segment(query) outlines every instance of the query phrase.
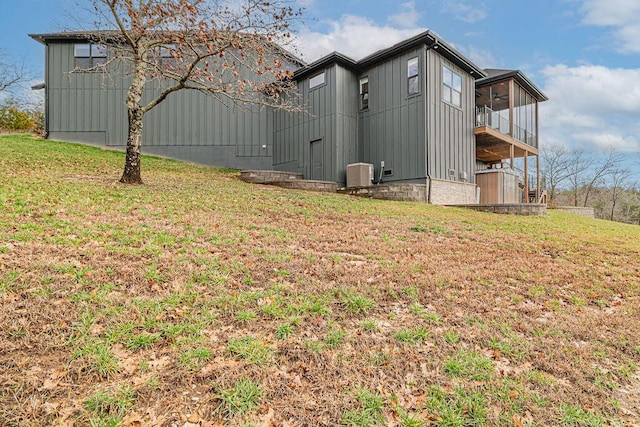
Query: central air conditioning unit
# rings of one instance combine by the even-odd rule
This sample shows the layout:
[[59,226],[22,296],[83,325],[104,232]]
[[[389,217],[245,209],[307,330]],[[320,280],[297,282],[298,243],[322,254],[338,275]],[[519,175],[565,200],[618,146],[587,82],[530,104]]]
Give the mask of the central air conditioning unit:
[[371,186],[374,178],[374,165],[367,163],[356,163],[347,165],[347,188],[358,187],[366,187]]

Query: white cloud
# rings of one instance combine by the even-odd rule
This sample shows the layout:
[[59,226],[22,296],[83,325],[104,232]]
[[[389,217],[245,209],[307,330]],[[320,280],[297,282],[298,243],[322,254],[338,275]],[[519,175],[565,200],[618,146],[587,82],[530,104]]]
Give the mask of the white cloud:
[[487,17],[487,12],[484,3],[480,2],[479,4],[473,4],[467,0],[442,0],[441,5],[442,11],[451,14],[457,19],[467,23],[473,23],[481,21]]
[[309,8],[315,5],[315,0],[297,0],[297,2],[300,6],[305,8]]
[[396,14],[389,16],[389,22],[401,28],[413,28],[417,27],[421,18],[421,14],[416,8],[414,1],[409,1],[400,5],[400,10]]
[[624,52],[640,53],[640,2],[636,0],[583,0],[582,10],[584,14],[583,23],[590,25],[605,27],[612,27],[614,35],[619,43],[616,50]]
[[327,33],[318,31],[302,30],[297,36],[297,46],[304,59],[308,61],[312,61],[330,53],[336,51],[356,59],[360,59],[378,50],[389,47],[398,42],[422,32],[426,28],[412,27],[397,28],[391,25],[380,25],[367,18],[351,15],[343,15],[339,21],[327,21]]
[[473,46],[459,46],[452,44],[453,47],[460,52],[475,64],[482,68],[500,68],[502,61],[499,61],[491,51],[487,49],[478,48]]
[[545,81],[544,90],[551,100],[541,104],[541,139],[543,144],[558,144],[588,150],[603,150],[611,147],[624,151],[640,151],[640,142],[635,135],[640,135],[640,124],[637,119],[640,115],[640,69],[613,69],[602,66],[588,65],[573,67],[561,64],[545,68],[542,72]]

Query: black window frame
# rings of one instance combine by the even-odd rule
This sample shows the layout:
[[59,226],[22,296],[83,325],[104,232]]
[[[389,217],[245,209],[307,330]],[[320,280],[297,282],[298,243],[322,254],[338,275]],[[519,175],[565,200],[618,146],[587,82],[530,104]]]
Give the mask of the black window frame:
[[164,68],[176,65],[176,60],[174,57],[173,52],[177,50],[177,45],[173,43],[170,43],[165,45],[159,46],[153,49],[152,52],[153,57],[158,67]]
[[[442,72],[442,101],[458,108],[462,108],[462,86],[463,80],[462,75],[458,73],[446,65],[443,65]],[[453,102],[455,101],[454,93],[457,97],[457,102]],[[459,81],[459,86],[456,87],[456,81]],[[449,73],[450,78],[447,77]]]
[[359,81],[360,106],[361,110],[365,110],[369,108],[369,92],[370,94],[369,87],[369,76],[363,76]]
[[[74,53],[74,67],[80,71],[97,71],[103,68],[107,61],[108,54],[106,45],[98,43],[77,43],[73,45]],[[84,48],[86,48],[86,53],[79,50]]]
[[[420,61],[418,56],[407,59],[407,92],[408,96],[414,96],[419,94],[421,90],[420,79]],[[415,63],[415,68],[411,66],[414,61]]]

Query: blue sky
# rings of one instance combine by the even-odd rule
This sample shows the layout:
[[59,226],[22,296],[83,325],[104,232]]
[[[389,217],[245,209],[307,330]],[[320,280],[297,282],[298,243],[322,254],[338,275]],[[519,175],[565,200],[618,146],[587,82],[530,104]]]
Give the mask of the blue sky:
[[[300,52],[309,61],[336,50],[357,59],[427,29],[434,31],[481,67],[521,69],[552,99],[541,105],[541,144],[559,144],[595,152],[614,147],[629,154],[630,159],[640,158],[640,0],[341,0],[299,0],[306,8],[306,23],[298,29]],[[75,0],[0,0],[0,47],[13,58],[24,58],[37,75],[41,76],[44,48],[26,36],[29,33],[57,32],[65,29],[79,29]],[[640,170],[640,160],[633,164]]]

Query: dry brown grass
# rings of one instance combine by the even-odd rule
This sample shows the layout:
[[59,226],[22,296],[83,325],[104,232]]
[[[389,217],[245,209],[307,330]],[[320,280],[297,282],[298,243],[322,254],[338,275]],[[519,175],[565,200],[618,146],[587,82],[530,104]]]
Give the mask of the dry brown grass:
[[[290,191],[241,183],[235,173],[151,158],[144,159],[147,185],[133,188],[116,184],[121,161],[120,154],[74,145],[4,135],[0,140],[0,400],[0,425],[242,425],[272,426],[359,425],[633,425],[638,422],[638,368],[640,354],[640,228],[556,213],[543,218],[507,217],[418,204],[384,202]],[[261,391],[255,400],[238,389],[247,379]],[[248,406],[245,413],[230,404],[233,398]]]

